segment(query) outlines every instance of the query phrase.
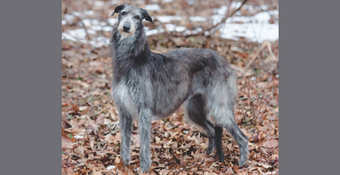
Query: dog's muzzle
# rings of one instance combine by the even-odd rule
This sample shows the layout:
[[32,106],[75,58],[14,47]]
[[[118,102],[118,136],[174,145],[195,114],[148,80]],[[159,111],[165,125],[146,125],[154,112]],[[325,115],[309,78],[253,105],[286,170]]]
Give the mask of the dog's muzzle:
[[123,27],[123,31],[128,33],[130,29],[130,23],[126,22],[127,23],[124,23]]

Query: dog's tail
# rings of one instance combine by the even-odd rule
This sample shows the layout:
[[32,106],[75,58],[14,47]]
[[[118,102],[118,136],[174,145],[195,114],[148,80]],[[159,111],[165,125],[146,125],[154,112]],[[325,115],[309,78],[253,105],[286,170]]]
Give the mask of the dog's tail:
[[207,116],[212,116],[216,124],[222,126],[227,129],[227,130],[234,138],[237,142],[239,146],[240,153],[240,157],[239,166],[243,166],[248,157],[249,152],[248,151],[248,137],[241,131],[236,122],[233,110],[234,106],[237,101],[237,77],[236,72],[229,66],[225,69],[229,69],[226,71],[231,73],[228,77],[222,76],[214,77],[211,89],[208,93],[207,106],[209,110],[209,115]]

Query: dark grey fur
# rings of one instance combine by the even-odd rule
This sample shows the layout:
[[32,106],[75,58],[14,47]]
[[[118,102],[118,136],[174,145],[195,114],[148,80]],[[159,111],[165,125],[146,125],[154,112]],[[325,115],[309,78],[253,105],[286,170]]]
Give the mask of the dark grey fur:
[[[111,45],[113,64],[112,96],[119,111],[120,124],[122,141],[121,146],[121,156],[126,165],[130,162],[130,152],[131,132],[133,119],[139,119],[140,141],[140,160],[141,170],[148,171],[152,162],[150,158],[151,123],[152,119],[157,119],[166,118],[176,110],[180,105],[184,104],[186,109],[185,118],[201,127],[203,127],[209,138],[209,143],[206,154],[210,154],[216,146],[220,162],[224,162],[224,156],[221,139],[222,135],[223,127],[234,137],[238,144],[240,149],[240,155],[239,166],[243,166],[248,156],[248,137],[242,133],[235,121],[233,110],[237,96],[237,80],[235,71],[232,69],[226,59],[211,49],[183,48],[171,51],[163,55],[151,52],[149,48],[146,35],[141,21],[145,19],[152,22],[151,18],[145,10],[132,6],[123,4],[115,8],[115,13],[119,13],[119,21],[114,25],[111,41]],[[135,32],[130,36],[121,39],[122,33],[117,29],[121,25],[127,26],[126,22],[129,25],[135,25]],[[216,125],[209,120],[209,116],[215,121]],[[121,14],[122,10],[128,13]],[[139,19],[135,15],[139,15]],[[124,20],[124,24],[120,23]]]

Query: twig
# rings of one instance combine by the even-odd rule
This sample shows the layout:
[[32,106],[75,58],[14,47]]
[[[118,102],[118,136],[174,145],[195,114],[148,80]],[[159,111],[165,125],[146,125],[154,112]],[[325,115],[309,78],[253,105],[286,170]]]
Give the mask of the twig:
[[269,52],[273,58],[275,58],[276,61],[278,61],[278,58],[274,55],[272,51],[270,42],[268,42],[268,48]]
[[80,16],[79,18],[81,23],[85,31],[86,36],[88,45],[89,43],[89,42],[91,39],[88,34],[87,29],[84,23],[82,18]]
[[202,30],[202,32],[195,34],[187,35],[185,36],[191,37],[189,36],[194,36],[205,35],[203,34],[207,31],[209,31],[217,27],[221,24],[225,22],[226,20],[227,19],[232,16],[243,7],[243,5],[249,0],[244,0],[240,6],[234,11],[229,15],[225,16],[220,22],[206,29]]
[[252,97],[250,98],[240,98],[237,100],[241,100],[252,99],[261,101],[263,104],[267,105],[272,112],[278,117],[279,117],[279,113],[278,115],[274,110],[268,103],[261,99],[262,98],[264,97]]
[[278,117],[279,117],[279,113],[278,115],[274,110],[269,104],[264,101],[260,99],[256,99],[260,101],[269,107],[269,110],[270,108],[272,112]]
[[229,15],[225,16],[220,22],[211,27],[207,29],[202,31],[204,35],[205,30],[206,31],[209,31],[214,28],[215,28],[226,21],[226,19],[227,19],[232,16],[243,7],[243,5],[249,0],[244,0],[240,6],[234,11]]
[[262,43],[264,44],[261,45],[261,47],[255,54],[251,60],[247,65],[245,69],[245,71],[246,71],[256,58],[258,55],[263,49],[267,44],[268,46],[268,43],[270,42],[266,41]]

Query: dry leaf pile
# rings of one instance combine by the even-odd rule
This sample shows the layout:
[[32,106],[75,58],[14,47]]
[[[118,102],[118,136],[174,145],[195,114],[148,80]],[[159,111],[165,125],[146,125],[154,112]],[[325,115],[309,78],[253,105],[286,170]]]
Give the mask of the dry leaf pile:
[[[237,71],[239,76],[238,80],[239,98],[235,111],[236,120],[242,130],[249,138],[249,157],[248,164],[243,167],[238,167],[239,151],[238,145],[229,133],[224,130],[222,138],[225,159],[223,163],[219,163],[214,152],[210,155],[204,154],[209,142],[202,130],[185,122],[182,108],[164,120],[154,121],[152,125],[151,157],[153,161],[150,174],[164,175],[169,174],[198,174],[202,175],[213,174],[263,174],[269,172],[274,172],[278,175],[279,161],[279,84],[278,71],[278,42],[255,43],[243,38],[237,41],[222,39],[213,35],[209,36],[191,37],[181,36],[166,33],[148,36],[150,48],[155,52],[162,53],[181,47],[188,47],[209,48],[217,51],[227,59]],[[120,157],[120,137],[118,113],[113,103],[110,93],[112,73],[111,60],[108,46],[97,48],[83,42],[63,40],[62,45],[62,173],[71,175],[130,174],[137,174],[139,167],[139,143],[138,124],[134,123],[131,145],[131,161],[129,166],[125,167]],[[71,24],[63,25],[63,29],[78,28],[82,27],[76,22]],[[174,13],[174,9],[164,7],[164,11],[156,13]],[[102,18],[109,18],[96,10],[95,12]],[[102,32],[101,36],[109,37],[109,33]],[[91,8],[91,4],[87,4],[86,8]],[[196,12],[188,10],[191,15]],[[68,14],[73,8],[68,8]]]

